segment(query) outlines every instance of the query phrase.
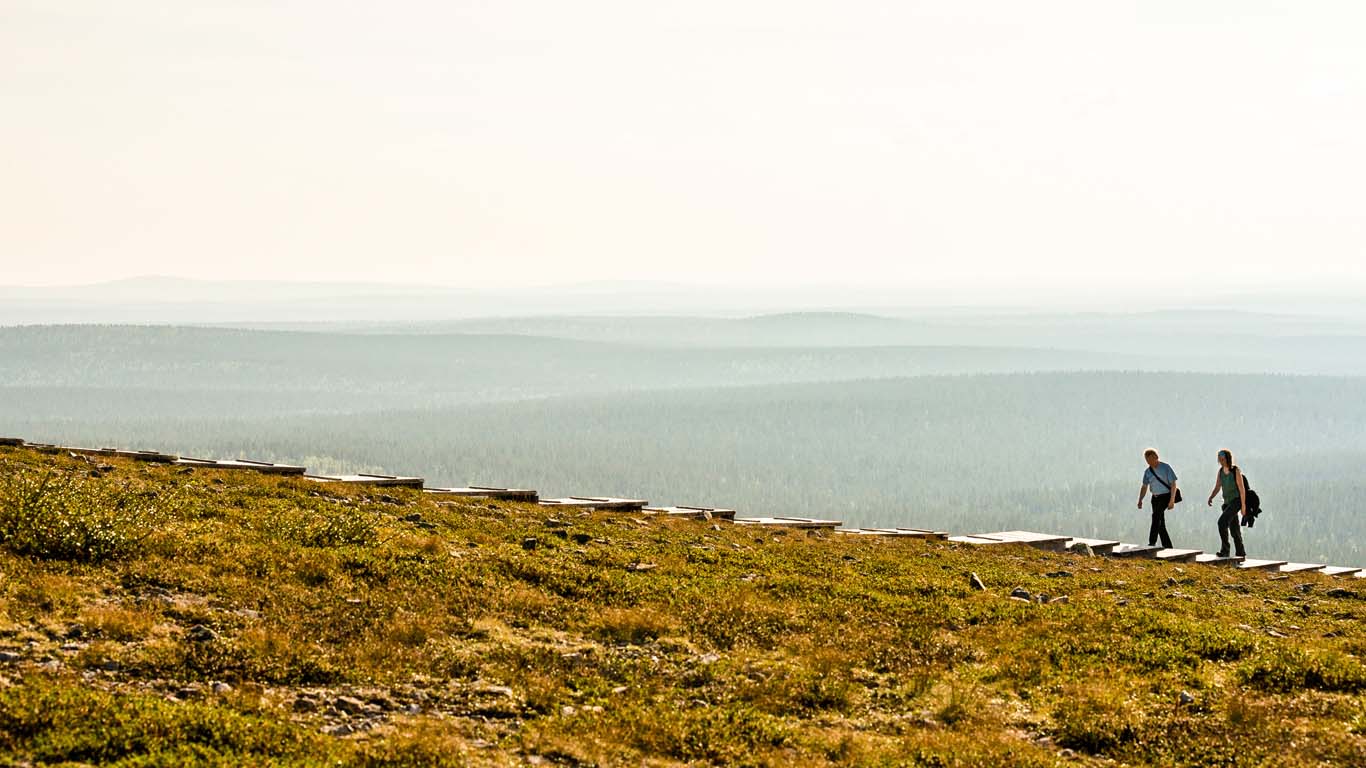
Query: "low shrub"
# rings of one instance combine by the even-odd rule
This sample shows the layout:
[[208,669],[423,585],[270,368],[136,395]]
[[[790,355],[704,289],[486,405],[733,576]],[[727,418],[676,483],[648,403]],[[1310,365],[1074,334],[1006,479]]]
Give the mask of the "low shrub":
[[4,464],[0,469],[0,544],[15,554],[49,560],[94,563],[133,555],[165,516],[166,498],[153,491],[136,491],[119,480],[88,477],[74,471],[51,468],[43,472]]

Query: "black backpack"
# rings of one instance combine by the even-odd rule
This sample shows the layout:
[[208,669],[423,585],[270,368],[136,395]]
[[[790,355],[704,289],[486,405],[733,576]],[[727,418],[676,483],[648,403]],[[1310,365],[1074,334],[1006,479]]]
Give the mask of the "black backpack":
[[1253,527],[1256,517],[1262,513],[1259,496],[1253,489],[1246,475],[1240,468],[1236,470],[1242,475],[1246,497],[1246,504],[1248,513],[1246,518],[1242,524],[1247,527]]

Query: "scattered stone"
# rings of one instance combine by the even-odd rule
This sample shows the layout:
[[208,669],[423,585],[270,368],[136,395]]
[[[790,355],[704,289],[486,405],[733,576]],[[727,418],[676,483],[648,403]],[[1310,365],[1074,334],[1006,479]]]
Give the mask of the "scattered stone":
[[576,543],[581,545],[589,543],[592,541],[592,536],[586,533],[578,532],[570,535],[570,538]]
[[1284,638],[1288,637],[1288,636],[1272,628],[1268,628],[1265,633],[1272,638]]
[[539,541],[534,537],[529,537],[522,540],[521,545],[524,550],[534,550],[539,546]]
[[564,717],[572,717],[577,714],[577,710],[574,706],[566,705],[561,707],[561,715]]
[[1068,578],[1073,576],[1073,573],[1065,570],[1056,571],[1047,573],[1044,576],[1051,578]]
[[1031,601],[1032,597],[1031,593],[1021,587],[1015,587],[1010,594],[1010,597],[1023,599],[1027,601]]
[[318,702],[314,699],[306,696],[300,696],[293,701],[292,709],[297,712],[314,712],[318,710],[319,706]]
[[1116,606],[1123,606],[1127,605],[1129,601],[1122,598],[1116,601]]
[[1052,598],[1048,602],[1051,604],[1066,604],[1070,603],[1070,599],[1068,595],[1061,595]]
[[215,641],[218,636],[216,632],[207,626],[200,624],[196,624],[188,630],[186,636],[188,640],[199,643]]
[[1273,581],[1278,581],[1287,580],[1291,577],[1287,574],[1271,575],[1268,580]]
[[569,539],[568,531],[561,529],[556,529],[551,531],[551,535],[561,539]]
[[657,568],[659,566],[654,563],[648,563],[638,562],[627,566],[627,570],[635,572],[640,572],[649,571]]
[[231,685],[227,683],[219,681],[220,682],[214,682],[211,687],[212,691],[216,694],[223,695],[232,692],[233,689]]
[[1195,696],[1184,690],[1179,693],[1179,701],[1181,705],[1187,706],[1192,705],[1195,701]]
[[1325,596],[1332,598],[1354,598],[1358,595],[1352,590],[1340,587],[1336,587],[1325,592]]
[[972,589],[980,591],[985,591],[986,587],[978,575],[974,572],[969,574],[969,584]]
[[377,502],[394,505],[401,504],[401,500],[390,495],[382,494],[376,498]]
[[511,687],[500,685],[487,685],[480,686],[477,690],[480,693],[492,695],[510,699],[515,699],[515,693]]
[[18,661],[22,657],[18,654],[10,651],[0,651],[0,663],[13,663]]
[[411,513],[401,517],[400,520],[405,522],[416,523],[423,522],[423,516],[419,513]]
[[1177,585],[1177,580],[1173,577],[1168,577],[1164,583],[1168,587],[1172,587]]
[[1032,600],[1028,598],[1015,595],[1012,594],[1009,599],[1016,601],[1021,602],[1028,604],[1033,604]]
[[549,518],[544,521],[544,525],[548,528],[566,528],[570,526],[570,523],[565,521],[553,518]]
[[199,689],[195,687],[187,687],[189,686],[177,690],[173,695],[178,699],[183,700],[190,700],[198,697],[200,693]]
[[1095,555],[1094,551],[1089,544],[1082,542],[1074,542],[1068,549],[1070,552],[1087,557],[1094,557]]
[[86,633],[84,627],[79,624],[72,624],[66,629],[64,636],[67,639],[71,639],[73,640],[83,638]]
[[1295,586],[1294,588],[1298,593],[1306,594],[1312,591],[1314,585],[1311,583],[1302,583]]
[[351,696],[342,695],[337,697],[333,700],[333,704],[338,710],[352,715],[361,714],[366,711],[366,704],[359,699]]
[[627,686],[618,686],[613,688],[611,692],[615,695],[620,695],[625,693],[629,690]]
[[324,734],[339,737],[350,735],[355,732],[355,728],[347,723],[341,723],[324,726],[320,731]]

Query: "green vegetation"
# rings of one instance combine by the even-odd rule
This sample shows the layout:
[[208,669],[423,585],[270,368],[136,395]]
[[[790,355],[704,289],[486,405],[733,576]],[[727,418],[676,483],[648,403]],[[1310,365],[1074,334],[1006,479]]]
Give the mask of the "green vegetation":
[[[1359,583],[1311,575],[1274,581],[1267,574],[901,540],[875,540],[557,510],[480,500],[437,503],[414,492],[319,485],[302,480],[111,461],[107,466],[27,449],[0,448],[0,513],[44,524],[117,500],[151,499],[141,516],[113,518],[123,546],[96,557],[76,557],[64,539],[5,538],[0,553],[0,763],[150,765],[794,765],[1100,765],[1104,764],[1359,765],[1366,761],[1366,603]],[[1067,601],[1024,602],[1007,597],[1014,586]],[[989,589],[970,590],[967,573],[978,572]]]

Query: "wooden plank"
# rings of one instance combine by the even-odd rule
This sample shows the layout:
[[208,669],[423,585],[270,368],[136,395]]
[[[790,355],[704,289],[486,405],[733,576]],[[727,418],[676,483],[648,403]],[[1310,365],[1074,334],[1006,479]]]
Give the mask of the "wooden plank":
[[1156,559],[1171,562],[1184,562],[1182,563],[1194,562],[1199,555],[1204,554],[1202,550],[1171,548],[1169,549],[1162,549],[1155,553]]
[[518,489],[475,486],[466,487],[432,488],[424,488],[424,493],[436,496],[452,496],[470,498],[486,498],[511,501],[518,501],[534,503],[539,500],[537,491],[529,489]]
[[921,530],[922,529],[894,528],[836,528],[834,532],[843,534],[892,537],[904,537],[941,540],[949,538],[947,532]]
[[322,483],[337,483],[375,487],[406,487],[420,489],[424,486],[424,478],[357,473],[344,475],[304,475],[307,479]]
[[584,509],[618,511],[641,511],[649,502],[642,500],[607,497],[584,497],[572,496],[561,498],[539,500],[539,504],[543,506],[560,506],[575,507]]
[[1363,572],[1360,568],[1337,566],[1326,566],[1319,571],[1319,573],[1330,576],[1350,576]]
[[680,505],[667,507],[644,507],[643,512],[647,514],[655,514],[673,518],[690,519],[712,519],[733,520],[737,512],[732,509]]
[[1278,570],[1282,573],[1294,573],[1318,571],[1326,567],[1322,564],[1300,563],[1289,562],[1281,566]]
[[5,437],[0,437],[0,446],[18,447],[24,445],[25,441],[21,438]]
[[1214,565],[1235,566],[1243,561],[1246,558],[1237,556],[1225,557],[1220,557],[1215,554],[1208,553],[1197,556],[1195,563],[1210,565]]
[[106,457],[117,457],[155,463],[173,463],[178,457],[172,454],[167,454],[154,451],[147,451],[129,450],[114,448],[89,448],[65,446],[57,446],[58,449],[79,455]]
[[980,538],[995,539],[1003,542],[1016,543],[1023,543],[1033,547],[1050,551],[1060,552],[1065,551],[1067,545],[1070,540],[1069,537],[1026,531],[1017,530],[974,534]]
[[284,475],[304,475],[307,468],[300,466],[241,459],[230,459],[220,460],[189,457],[179,457],[174,463],[178,465],[201,469],[252,471],[265,474]]
[[1286,565],[1287,561],[1256,559],[1246,558],[1237,566],[1242,570],[1255,570],[1268,571],[1279,570],[1280,567]]
[[948,537],[948,541],[958,543],[964,543],[976,545],[1001,545],[1009,543],[1016,543],[997,539],[991,539],[968,535],[954,535]]
[[1141,558],[1152,559],[1164,548],[1157,546],[1147,546],[1128,544],[1121,544],[1111,551],[1110,556],[1120,558]]
[[808,529],[833,529],[842,525],[842,521],[811,518],[781,517],[755,517],[753,518],[736,518],[732,521],[738,525],[746,525]]
[[1113,549],[1120,545],[1120,541],[1115,541],[1089,538],[1073,537],[1067,543],[1065,549],[1069,549],[1076,544],[1085,544],[1089,546],[1096,555],[1106,555],[1113,551]]

